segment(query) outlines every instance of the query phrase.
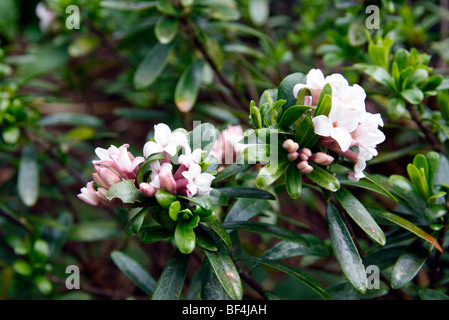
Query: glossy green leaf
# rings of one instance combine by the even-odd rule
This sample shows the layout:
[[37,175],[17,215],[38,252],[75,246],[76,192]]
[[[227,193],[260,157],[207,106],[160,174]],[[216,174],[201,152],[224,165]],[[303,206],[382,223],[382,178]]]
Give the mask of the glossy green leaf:
[[296,268],[290,265],[281,262],[265,259],[254,257],[245,257],[244,260],[251,262],[262,264],[279,270],[299,281],[311,289],[315,292],[322,298],[326,300],[330,300],[331,298],[329,294],[321,284],[316,280],[309,275]]
[[419,89],[417,88],[410,88],[412,89],[408,89],[401,91],[401,95],[405,100],[414,105],[418,105],[424,98],[423,92]]
[[417,239],[404,250],[399,257],[393,269],[391,279],[391,286],[395,289],[401,288],[412,280],[423,266],[430,254],[431,250],[433,247],[430,243],[424,242],[420,239]]
[[171,42],[175,37],[178,31],[179,21],[178,19],[173,18],[164,16],[160,18],[156,24],[155,29],[155,33],[156,37],[161,44],[167,44]]
[[312,163],[309,164],[313,167],[313,171],[307,175],[313,182],[322,187],[333,192],[337,191],[340,187],[340,183],[339,181],[334,175],[323,169],[317,165]]
[[314,107],[302,105],[294,105],[285,110],[282,115],[279,124],[280,125],[284,127],[288,128],[308,111],[313,109]]
[[321,92],[317,103],[317,107],[314,113],[314,117],[321,115],[328,115],[332,106],[332,98],[331,100],[332,93],[332,89],[329,83],[327,83],[323,88]]
[[166,265],[156,285],[153,296],[152,295],[152,300],[179,300],[186,276],[189,260],[190,255],[186,255],[179,252],[180,251],[175,251],[171,256]]
[[372,213],[390,221],[399,226],[409,231],[428,242],[434,246],[442,253],[442,249],[436,239],[420,228],[414,224],[407,220],[399,216],[387,211],[375,208],[371,208],[367,210]]
[[39,191],[39,167],[37,159],[36,151],[33,145],[29,144],[23,147],[20,159],[20,163],[18,173],[18,177],[17,186],[19,195],[24,204],[30,207],[35,205],[38,199]]
[[334,194],[335,197],[349,215],[366,234],[375,241],[381,245],[385,245],[386,240],[385,235],[381,228],[377,224],[363,204],[345,188],[341,188],[336,192]]
[[151,295],[154,291],[156,286],[156,282],[146,270],[141,267],[141,265],[131,257],[120,251],[114,251],[111,253],[111,257],[116,266],[137,286],[149,295]]
[[79,223],[74,225],[70,233],[68,240],[71,241],[101,241],[109,239],[118,238],[122,237],[123,233],[115,222],[109,221],[94,221],[90,222],[85,222]]
[[248,198],[259,199],[274,200],[277,198],[273,194],[267,191],[255,188],[230,187],[226,187],[228,188],[222,188],[216,189],[221,192],[226,196],[230,198]]
[[39,120],[38,124],[42,126],[58,126],[63,125],[76,126],[99,127],[103,126],[104,124],[103,120],[95,116],[86,114],[70,113],[64,113],[56,113],[44,116]]
[[414,165],[412,164],[408,164],[407,169],[408,174],[413,184],[422,196],[424,200],[428,198],[430,194],[430,190],[427,181],[424,169],[423,168],[419,169]]
[[192,150],[199,148],[204,151],[209,152],[212,148],[216,139],[217,139],[220,133],[215,127],[215,126],[209,123],[202,123],[197,126],[188,134],[188,138],[191,149]]
[[202,299],[207,300],[230,300],[229,296],[226,293],[224,289],[218,279],[209,261],[206,259],[203,264],[202,269],[201,293]]
[[418,294],[421,300],[449,300],[449,296],[446,294],[440,291],[432,289],[422,289],[420,290],[419,290]]
[[108,190],[106,195],[107,199],[112,201],[117,198],[121,200],[125,204],[133,204],[136,202],[144,202],[146,199],[145,195],[138,189],[134,186],[134,180],[124,180],[119,182],[112,185]]
[[100,6],[106,8],[118,10],[123,11],[140,11],[149,9],[155,7],[157,3],[157,1],[140,1],[135,3],[124,1],[108,1],[104,0],[100,2]]
[[268,201],[247,198],[243,198],[237,200],[234,204],[231,209],[226,216],[224,221],[228,222],[229,221],[245,221],[250,219],[260,214],[269,207]]
[[435,175],[438,169],[439,163],[439,154],[436,152],[432,151],[427,153],[426,157],[428,165],[428,167],[427,182],[431,192],[433,191],[434,181]]
[[306,82],[306,76],[302,73],[294,73],[287,76],[283,79],[279,85],[277,96],[277,100],[286,100],[286,102],[283,106],[284,111],[290,107],[296,105],[296,99],[293,95],[293,88],[296,84],[300,83],[305,84]]
[[231,299],[236,300],[241,300],[243,296],[243,290],[241,280],[239,274],[233,261],[226,247],[222,245],[218,245],[218,251],[214,252],[204,250],[205,255],[211,266],[221,285]]
[[193,107],[196,102],[197,98],[200,88],[201,82],[204,66],[204,60],[196,60],[186,68],[178,81],[175,91],[175,101],[176,105],[181,112],[189,112]]
[[259,172],[256,181],[256,186],[260,188],[264,188],[271,185],[283,174],[287,167],[290,162],[286,160],[281,159],[278,161],[273,161],[264,166]]
[[214,221],[214,222],[208,223],[207,224],[212,231],[213,231],[215,235],[217,235],[219,239],[220,239],[225,243],[228,248],[231,248],[232,246],[232,240],[230,236],[226,230],[219,221]]
[[133,216],[133,218],[129,220],[125,227],[125,233],[130,236],[135,236],[140,230],[145,218],[148,211],[148,208],[143,208],[143,209]]
[[147,226],[142,228],[140,235],[140,239],[142,243],[153,243],[170,238],[173,234],[173,232],[163,227],[158,225],[153,225],[155,226]]
[[148,53],[139,65],[136,70],[133,80],[134,86],[139,90],[144,89],[150,86],[158,77],[162,71],[165,67],[169,59],[171,52],[172,47],[171,44],[164,45],[162,44],[156,44]]
[[[192,252],[195,248],[196,240],[196,236],[194,231],[194,227],[192,225],[190,221],[183,219],[179,219],[175,229],[174,238],[177,247],[180,252],[184,254],[188,254]],[[196,221],[196,226],[200,218],[197,216],[190,218]]]
[[162,189],[159,189],[156,193],[155,195],[156,199],[161,207],[165,209],[168,209],[171,205],[171,204],[177,200],[176,196]]
[[363,293],[367,290],[367,277],[363,263],[351,236],[338,211],[332,203],[328,203],[326,206],[326,215],[330,239],[335,256],[344,274],[355,289]]
[[212,201],[208,196],[198,195],[197,196],[191,197],[182,196],[178,196],[178,198],[184,199],[201,207],[205,210],[207,211],[211,211],[213,208]]
[[300,244],[304,246],[308,246],[309,245],[306,239],[297,233],[279,226],[267,223],[260,222],[240,221],[231,221],[222,223],[225,229],[237,230],[241,231],[257,233],[296,243]]
[[206,250],[213,251],[217,251],[218,249],[217,245],[216,244],[211,231],[206,227],[199,223],[199,227],[195,229],[196,237],[196,244],[200,247]]
[[301,194],[302,189],[301,172],[299,171],[294,163],[293,163],[288,166],[286,173],[286,185],[287,191],[290,197],[294,199],[298,199]]

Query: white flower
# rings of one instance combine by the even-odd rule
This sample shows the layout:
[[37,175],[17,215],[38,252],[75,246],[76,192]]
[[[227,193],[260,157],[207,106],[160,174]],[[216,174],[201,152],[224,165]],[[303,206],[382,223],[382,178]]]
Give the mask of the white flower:
[[359,113],[355,110],[345,108],[339,99],[333,98],[331,110],[328,116],[320,115],[312,119],[315,133],[321,136],[333,138],[339,145],[342,151],[347,151],[352,144],[352,138],[350,133],[356,129],[359,123]]
[[200,195],[208,195],[211,189],[211,181],[216,178],[208,173],[202,173],[200,165],[193,163],[192,162],[188,170],[189,171],[185,171],[181,174],[188,180],[187,189],[187,193],[188,197],[192,197],[197,194]]
[[316,105],[318,101],[319,96],[322,90],[326,83],[324,76],[321,70],[317,69],[311,69],[306,77],[306,84],[302,84],[300,83],[295,85],[293,89],[293,94],[296,99],[300,90],[305,88],[311,91],[312,97],[312,105]]
[[367,151],[373,155],[373,156],[377,156],[378,153],[376,149],[377,145],[381,143],[385,140],[385,136],[383,132],[378,129],[379,125],[383,126],[383,121],[379,114],[364,113],[361,116],[360,124],[355,131],[351,133],[351,135],[359,149],[363,149]]
[[180,155],[178,160],[180,164],[186,166],[184,167],[189,168],[191,163],[199,164],[201,160],[202,155],[204,151],[198,148],[196,149],[192,152],[189,146],[188,145],[184,147],[184,154]]
[[161,123],[154,126],[154,141],[148,141],[144,146],[143,153],[146,159],[151,155],[156,153],[165,152],[172,156],[176,155],[177,148],[178,146],[187,144],[187,137],[184,133],[180,132],[172,132],[170,128],[165,124]]
[[369,150],[359,149],[359,152],[357,156],[357,161],[355,165],[354,166],[354,172],[350,172],[348,175],[349,179],[355,182],[360,181],[358,180],[366,176],[363,172],[365,170],[366,166],[366,161],[368,161],[372,159],[373,158],[373,154],[368,151]]

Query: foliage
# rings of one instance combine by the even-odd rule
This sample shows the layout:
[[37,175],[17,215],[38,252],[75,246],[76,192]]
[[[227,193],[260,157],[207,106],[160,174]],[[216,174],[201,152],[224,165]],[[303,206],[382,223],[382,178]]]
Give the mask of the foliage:
[[[0,5],[0,281],[0,299],[202,299],[206,300],[275,299],[448,299],[448,256],[449,164],[448,159],[449,119],[447,11],[438,1],[417,2],[385,0],[376,2],[380,20],[378,29],[367,29],[367,1],[183,0],[130,1],[78,0],[80,28],[69,28],[66,23],[74,11],[65,11],[72,1],[60,0],[33,1],[3,0]],[[316,96],[310,80],[318,68],[326,75],[340,75],[354,90],[363,89],[364,113],[381,120],[374,126],[386,139],[369,146],[353,142],[345,150],[339,140],[318,130],[321,121],[331,121],[340,87],[326,80]],[[211,179],[210,190],[204,193],[178,188],[182,177],[177,177],[174,191],[162,185],[152,192],[156,167],[199,148],[202,152],[195,164]],[[100,147],[126,146],[124,155],[135,165],[130,171],[99,172],[100,168],[112,169],[94,157]],[[174,155],[166,150],[146,155],[146,143],[161,144],[155,125],[163,123],[187,139],[187,144],[176,141]],[[216,148],[234,127],[240,126],[243,148],[233,150],[231,163],[222,163]],[[80,267],[81,290],[66,288],[67,265]],[[172,160],[173,174],[187,170]],[[93,202],[76,197],[81,187]],[[364,147],[371,148],[371,157],[363,158]],[[369,272],[370,265],[378,268],[379,274]],[[372,278],[380,281],[373,287]]]

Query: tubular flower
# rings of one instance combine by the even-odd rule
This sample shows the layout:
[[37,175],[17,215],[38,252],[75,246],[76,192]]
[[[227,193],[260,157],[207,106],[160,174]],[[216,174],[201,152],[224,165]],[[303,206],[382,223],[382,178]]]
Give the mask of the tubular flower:
[[228,126],[227,129],[223,130],[218,138],[215,142],[211,150],[210,154],[216,158],[220,164],[231,164],[235,162],[237,157],[243,150],[245,146],[239,142],[243,139],[243,131],[242,126],[238,125],[236,126]]
[[161,123],[154,126],[154,141],[148,141],[144,146],[143,153],[145,158],[147,158],[153,154],[158,153],[164,152],[171,156],[175,156],[178,146],[182,146],[187,144],[187,136],[182,132],[172,132],[170,128],[165,124]]
[[182,174],[187,180],[186,190],[185,191],[188,197],[192,197],[197,194],[200,195],[208,195],[211,189],[211,181],[216,178],[212,174],[206,173],[202,173],[200,165],[192,163],[187,171],[184,171]]

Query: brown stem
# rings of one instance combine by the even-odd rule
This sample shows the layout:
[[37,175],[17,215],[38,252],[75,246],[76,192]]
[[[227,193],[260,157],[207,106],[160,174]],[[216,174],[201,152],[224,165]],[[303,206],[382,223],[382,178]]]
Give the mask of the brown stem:
[[434,150],[440,153],[445,154],[446,154],[445,150],[443,148],[440,143],[430,130],[423,124],[419,113],[414,106],[408,103],[407,102],[406,107],[415,123],[416,123],[421,131],[425,136],[428,141],[431,145]]
[[268,300],[268,298],[265,293],[266,290],[246,271],[245,270],[241,270],[239,274],[243,281],[244,281],[252,288],[261,296],[266,300]]

